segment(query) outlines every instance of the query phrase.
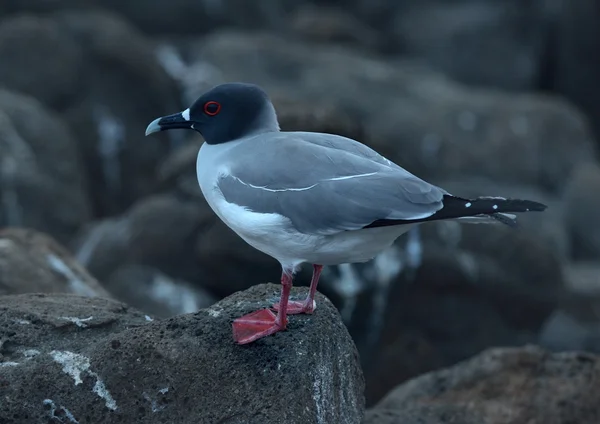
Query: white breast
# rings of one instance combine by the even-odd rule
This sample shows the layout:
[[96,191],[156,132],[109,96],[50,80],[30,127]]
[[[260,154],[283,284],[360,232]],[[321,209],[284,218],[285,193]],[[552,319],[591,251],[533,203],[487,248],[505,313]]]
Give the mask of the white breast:
[[216,185],[218,177],[228,170],[227,152],[240,142],[232,142],[221,145],[209,145],[204,143],[200,150],[197,161],[197,174],[200,187],[206,201],[223,222],[249,244],[258,250],[278,260],[285,269],[295,270],[303,262],[325,265],[333,265],[368,261],[388,247],[402,234],[412,227],[408,225],[396,227],[377,228],[353,231],[347,231],[328,236],[304,234],[295,230],[288,218],[274,213],[259,213],[253,212],[244,207],[227,202]]

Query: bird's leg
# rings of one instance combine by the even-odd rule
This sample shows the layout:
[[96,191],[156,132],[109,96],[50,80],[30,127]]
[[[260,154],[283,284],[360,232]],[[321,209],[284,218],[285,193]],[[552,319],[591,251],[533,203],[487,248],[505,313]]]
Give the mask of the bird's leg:
[[[321,265],[313,265],[313,273],[309,290],[309,293],[307,297],[304,301],[289,301],[287,308],[287,314],[291,315],[294,314],[312,314],[316,307],[316,303],[314,299],[317,289],[317,287],[323,266]],[[275,303],[272,308],[277,311],[279,308],[280,303]]]
[[279,331],[285,330],[287,323],[287,317],[288,301],[292,285],[292,274],[284,270],[281,279],[282,288],[281,292],[280,303],[281,307],[276,316],[270,309],[263,309],[235,319],[232,325],[233,329],[233,339],[239,344],[246,344],[275,333]]

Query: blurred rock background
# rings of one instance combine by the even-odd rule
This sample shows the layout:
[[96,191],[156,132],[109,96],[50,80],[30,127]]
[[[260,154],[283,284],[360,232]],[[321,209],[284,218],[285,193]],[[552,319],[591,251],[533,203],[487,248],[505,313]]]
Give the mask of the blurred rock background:
[[[209,87],[231,80],[262,84],[275,102],[283,129],[333,132],[359,139],[423,178],[462,196],[491,195],[528,198],[548,203],[548,212],[521,217],[519,230],[496,226],[467,226],[451,222],[425,225],[401,238],[395,246],[369,263],[326,268],[319,290],[337,306],[359,350],[366,381],[367,405],[373,406],[396,386],[420,374],[456,364],[490,347],[516,347],[531,343],[556,352],[575,350],[600,351],[600,166],[598,155],[600,132],[600,26],[600,4],[594,0],[104,0],[1,0],[0,5],[0,227],[0,293],[61,292],[108,297],[124,302],[157,319],[197,311],[232,293],[260,283],[279,281],[278,263],[246,245],[216,218],[201,196],[195,177],[195,158],[202,139],[196,133],[174,131],[144,138],[145,126],[156,117],[182,110]],[[299,285],[309,284],[310,266],[296,278]],[[393,422],[374,411],[369,422]]]

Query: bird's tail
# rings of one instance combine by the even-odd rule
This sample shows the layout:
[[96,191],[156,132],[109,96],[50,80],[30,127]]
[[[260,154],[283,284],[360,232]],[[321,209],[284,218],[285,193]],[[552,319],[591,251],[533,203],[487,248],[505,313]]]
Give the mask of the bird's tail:
[[531,200],[511,199],[499,197],[489,197],[485,196],[472,199],[465,199],[453,196],[444,196],[444,207],[438,213],[441,215],[437,219],[459,219],[463,222],[474,223],[485,223],[491,220],[512,226],[516,226],[516,217],[513,213],[536,212],[544,211],[548,206]]
[[548,206],[534,201],[527,200],[511,199],[499,197],[480,197],[473,199],[467,199],[445,194],[443,197],[443,207],[435,213],[429,217],[411,220],[405,220],[383,219],[376,221],[363,228],[370,228],[428,222],[442,220],[457,220],[468,223],[488,223],[499,222],[513,227],[517,225],[515,213],[539,211],[544,211]]

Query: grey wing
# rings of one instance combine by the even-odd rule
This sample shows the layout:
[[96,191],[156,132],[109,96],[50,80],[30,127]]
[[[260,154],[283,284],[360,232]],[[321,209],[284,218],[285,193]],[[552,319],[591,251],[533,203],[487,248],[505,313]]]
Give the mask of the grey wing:
[[305,142],[347,152],[381,164],[392,168],[401,169],[401,167],[383,156],[374,150],[364,144],[352,139],[338,135],[317,133],[298,132],[297,135],[302,138]]
[[[217,185],[226,200],[258,213],[275,213],[287,217],[298,231],[310,234],[333,234],[341,231],[361,229],[379,219],[401,219],[406,220],[426,218],[442,208],[443,191],[405,171],[401,168],[396,169],[353,154],[288,138],[282,138],[273,143],[268,141],[242,147],[234,154],[239,159],[229,166],[229,173],[221,175]],[[253,157],[259,160],[238,160]]]

